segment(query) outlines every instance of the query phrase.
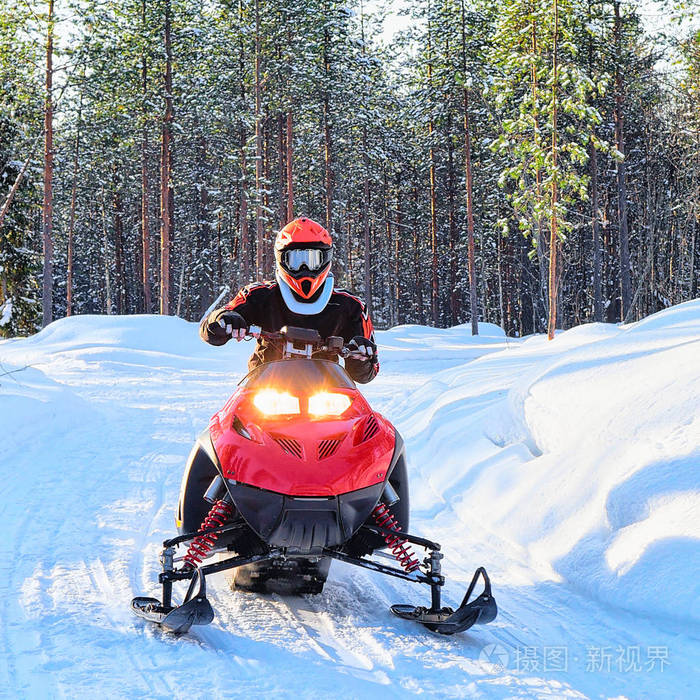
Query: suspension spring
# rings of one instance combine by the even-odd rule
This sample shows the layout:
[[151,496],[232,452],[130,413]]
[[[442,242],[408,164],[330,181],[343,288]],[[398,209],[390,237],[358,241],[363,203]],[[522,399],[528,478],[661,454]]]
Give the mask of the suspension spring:
[[[218,533],[211,533],[195,537],[189,546],[187,554],[183,557],[184,563],[183,568],[196,568],[209,554],[213,548],[219,535]],[[233,512],[232,504],[225,500],[218,500],[214,504],[205,518],[200,528],[200,531],[222,526],[229,520]]]
[[[397,536],[388,534],[382,534],[385,540],[400,565],[409,573],[417,569],[420,565],[411,548],[406,541]],[[401,527],[385,503],[381,502],[373,510],[372,515],[376,523],[381,527],[400,533]]]

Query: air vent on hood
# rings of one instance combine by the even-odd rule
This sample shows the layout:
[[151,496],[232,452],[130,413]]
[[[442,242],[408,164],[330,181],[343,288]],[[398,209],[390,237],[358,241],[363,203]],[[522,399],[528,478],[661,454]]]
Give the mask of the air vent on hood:
[[337,439],[327,439],[319,442],[318,447],[318,459],[323,459],[331,456],[335,453],[339,446],[341,441]]
[[375,436],[379,431],[379,425],[374,415],[370,414],[366,421],[364,425],[363,436],[362,440],[363,442],[368,440]]
[[251,440],[251,435],[237,415],[235,415],[232,422],[232,427],[235,431],[246,439]]
[[280,437],[274,437],[275,441],[279,444],[283,451],[288,454],[301,459],[303,458],[303,452],[301,444],[296,440],[292,438]]

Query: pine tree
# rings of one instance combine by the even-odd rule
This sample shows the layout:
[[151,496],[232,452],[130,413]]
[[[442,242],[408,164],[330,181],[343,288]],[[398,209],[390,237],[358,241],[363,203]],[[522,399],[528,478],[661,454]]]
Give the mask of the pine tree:
[[[577,54],[573,39],[574,24],[581,15],[572,1],[544,0],[530,3],[516,0],[502,14],[496,36],[494,60],[501,71],[490,91],[501,114],[501,132],[493,147],[509,156],[510,164],[501,174],[502,186],[512,180],[514,187],[509,193],[509,199],[519,219],[518,229],[532,240],[534,253],[540,258],[541,282],[540,294],[544,294],[544,259],[547,252],[549,257],[548,274],[548,336],[553,337],[559,299],[557,257],[558,246],[573,228],[572,211],[576,202],[587,197],[588,178],[581,167],[588,161],[587,148],[594,128],[601,120],[601,115],[589,104],[588,95],[597,88],[577,63]],[[549,247],[546,242],[546,222],[549,222]]]

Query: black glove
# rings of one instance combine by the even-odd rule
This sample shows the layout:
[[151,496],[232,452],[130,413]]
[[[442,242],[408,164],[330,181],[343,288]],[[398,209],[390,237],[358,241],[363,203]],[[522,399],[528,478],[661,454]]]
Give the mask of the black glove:
[[234,311],[224,309],[216,313],[209,324],[209,328],[212,334],[220,337],[233,338],[237,340],[242,340],[246,335],[248,328],[247,322],[241,315]]
[[351,339],[347,347],[352,353],[361,355],[363,357],[355,359],[360,359],[370,361],[375,364],[378,360],[377,355],[377,345],[366,337],[359,335]]

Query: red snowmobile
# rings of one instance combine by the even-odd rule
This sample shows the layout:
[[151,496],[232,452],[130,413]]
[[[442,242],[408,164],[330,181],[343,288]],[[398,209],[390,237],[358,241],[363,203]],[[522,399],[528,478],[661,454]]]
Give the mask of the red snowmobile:
[[[413,582],[427,584],[431,590],[431,607],[392,605],[392,613],[447,636],[493,620],[498,612],[485,568],[477,569],[460,606],[455,610],[441,605],[441,555],[439,544],[408,534],[409,493],[403,440],[391,423],[371,408],[336,358],[353,356],[340,337],[321,338],[316,330],[286,327],[273,334],[252,326],[248,334],[278,345],[283,359],[253,369],[198,439],[186,464],[176,516],[179,536],[164,542],[161,560],[162,599],[135,597],[131,609],[139,616],[177,634],[213,621],[214,613],[206,595],[206,576],[220,571],[233,570],[232,587],[248,591],[292,594],[321,593],[333,559]],[[173,605],[173,582],[191,581],[181,605]],[[426,550],[422,562],[415,555],[412,546]],[[470,601],[480,578],[484,590]],[[175,556],[178,546],[188,547],[183,556]]]

